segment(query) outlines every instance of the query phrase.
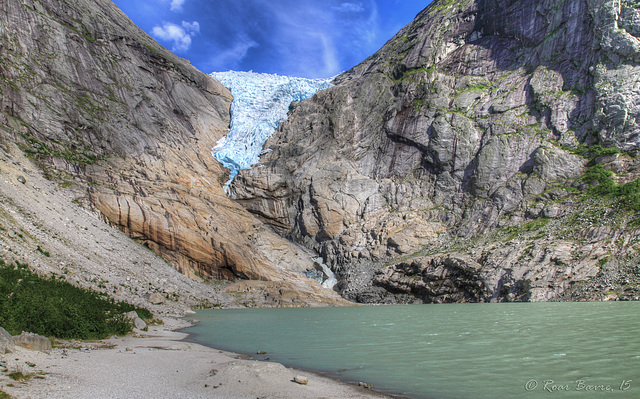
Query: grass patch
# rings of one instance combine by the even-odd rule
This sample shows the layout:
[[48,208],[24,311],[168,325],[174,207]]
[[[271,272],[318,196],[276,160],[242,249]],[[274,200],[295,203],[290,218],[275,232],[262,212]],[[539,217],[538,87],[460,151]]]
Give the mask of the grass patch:
[[19,371],[15,371],[15,372],[8,373],[7,376],[11,379],[15,381],[27,381],[31,379],[34,375],[29,373],[25,374]]
[[603,156],[609,155],[620,154],[624,154],[621,150],[615,147],[603,147],[600,145],[595,145],[589,146],[582,144],[576,148],[564,147],[560,147],[571,152],[578,155],[593,159]]
[[124,302],[116,302],[104,294],[76,287],[64,281],[53,278],[43,278],[33,273],[23,264],[8,265],[0,259],[0,323],[11,335],[16,335],[23,331],[30,331],[41,335],[63,339],[102,339],[112,335],[124,335],[132,330],[132,323],[124,317],[124,313],[135,310],[142,319],[150,319],[154,316],[146,309],[139,308]]
[[598,184],[588,190],[589,194],[605,196],[614,194],[617,189],[617,184],[612,180],[613,172],[606,169],[601,165],[597,164],[588,169],[583,176],[582,180],[590,184],[596,181]]
[[550,219],[546,218],[540,218],[513,226],[509,226],[500,230],[505,234],[506,234],[505,241],[509,241],[513,239],[522,234],[534,232],[539,230],[546,226],[549,223]]
[[37,247],[37,251],[41,253],[43,255],[47,257],[50,257],[50,253],[47,251],[43,249],[38,245]]
[[612,177],[614,173],[609,170],[603,168],[601,164],[596,164],[588,169],[582,180],[590,184],[597,182],[598,184],[590,188],[587,192],[588,195],[599,197],[607,197],[617,199],[620,206],[624,209],[634,211],[640,211],[640,179],[621,185],[616,184]]
[[1,390],[0,391],[0,399],[13,399],[13,397],[7,393]]
[[621,208],[632,211],[640,211],[640,179],[621,185],[618,185],[613,179],[614,173],[610,170],[604,168],[602,164],[597,163],[596,159],[600,157],[618,154],[626,154],[616,147],[603,147],[600,145],[593,145],[591,146],[581,145],[577,148],[562,148],[576,154],[590,159],[587,170],[581,180],[588,184],[593,185],[585,192],[589,196],[597,198],[610,198],[618,201]]

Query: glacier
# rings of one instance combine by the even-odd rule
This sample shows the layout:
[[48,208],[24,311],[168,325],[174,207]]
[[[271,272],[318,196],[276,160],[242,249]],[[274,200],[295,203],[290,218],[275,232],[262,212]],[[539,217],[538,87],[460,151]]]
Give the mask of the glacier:
[[331,87],[332,78],[324,79],[310,79],[262,73],[231,71],[226,72],[214,72],[209,75],[214,78],[230,89],[234,98],[231,107],[231,122],[229,134],[218,142],[212,151],[214,157],[230,170],[230,177],[225,186],[226,190],[233,179],[241,169],[247,169],[257,162],[263,153],[262,149],[264,144],[282,122],[286,120],[290,104],[295,101],[300,101],[311,97],[318,91]]

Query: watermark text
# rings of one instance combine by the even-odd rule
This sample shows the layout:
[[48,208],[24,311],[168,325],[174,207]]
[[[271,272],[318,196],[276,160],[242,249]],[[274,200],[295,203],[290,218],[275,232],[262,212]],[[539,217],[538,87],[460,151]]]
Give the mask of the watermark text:
[[524,385],[525,390],[530,391],[540,391],[550,393],[557,393],[571,391],[594,392],[602,392],[625,391],[629,390],[632,386],[632,380],[624,380],[614,383],[603,384],[585,380],[577,380],[569,382],[561,382],[550,379],[539,380],[535,379],[532,379],[527,381]]

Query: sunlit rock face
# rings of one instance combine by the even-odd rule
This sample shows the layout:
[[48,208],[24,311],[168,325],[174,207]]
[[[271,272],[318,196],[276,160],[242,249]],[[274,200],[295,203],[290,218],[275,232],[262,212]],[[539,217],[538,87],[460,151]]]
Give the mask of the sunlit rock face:
[[[633,213],[601,199],[582,202],[593,182],[580,179],[594,161],[613,171],[615,182],[621,184],[638,178],[638,87],[639,9],[636,1],[556,0],[480,0],[456,2],[436,0],[374,55],[335,79],[334,86],[295,106],[287,120],[265,144],[265,154],[254,168],[241,171],[230,188],[231,196],[280,232],[322,255],[324,262],[337,273],[342,295],[365,302],[419,302],[531,300],[540,301],[568,298],[603,298],[611,291],[624,298],[639,294],[635,288],[625,294],[626,280],[636,280]],[[594,144],[616,147],[629,153],[598,158],[578,149],[581,144],[592,149]]]
[[161,255],[180,271],[192,277],[275,281],[269,286],[275,294],[283,281],[297,304],[344,303],[335,293],[304,277],[303,272],[316,265],[308,253],[276,234],[243,208],[227,198],[222,187],[229,173],[211,154],[211,149],[228,133],[232,95],[220,82],[196,69],[158,44],[129,20],[113,3],[107,0],[14,0],[0,3],[0,143],[17,143],[25,153],[37,161],[51,179],[63,178],[78,202],[99,213],[106,220]]

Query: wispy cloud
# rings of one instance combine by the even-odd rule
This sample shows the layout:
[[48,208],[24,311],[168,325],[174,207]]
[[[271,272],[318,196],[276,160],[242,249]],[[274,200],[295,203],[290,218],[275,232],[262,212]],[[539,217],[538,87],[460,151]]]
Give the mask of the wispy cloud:
[[340,2],[333,0],[326,2],[320,2],[308,0],[282,1],[256,0],[262,10],[267,14],[263,16],[273,22],[268,36],[263,37],[269,41],[264,44],[270,46],[287,73],[297,76],[314,77],[328,77],[341,72],[341,62],[338,50],[338,45],[346,41],[357,24],[357,19],[362,19],[361,15],[354,17],[354,13],[365,12],[362,2]]
[[411,10],[415,16],[415,4],[426,5],[429,0],[192,0],[113,0],[126,12],[136,11],[142,18],[140,25],[156,39],[170,49],[189,59],[205,72],[233,69],[258,71],[309,77],[326,77],[334,75],[353,66],[372,54],[407,21],[399,22],[394,17],[396,12]]
[[362,19],[356,28],[357,35],[360,39],[360,46],[369,48],[378,38],[381,34],[379,23],[379,13],[377,4],[373,1],[371,1],[368,8],[368,13],[365,18]]
[[361,2],[356,3],[344,2],[346,3],[342,3],[338,6],[333,6],[332,9],[341,12],[345,12],[358,13],[363,12],[366,10]]
[[200,26],[199,22],[195,21],[191,22],[191,23],[184,21],[182,21],[182,27],[188,32],[193,35],[200,32]]
[[323,71],[315,71],[322,76],[331,76],[337,74],[340,70],[340,63],[337,56],[337,50],[332,40],[326,35],[320,35],[319,38],[322,45],[322,49]]
[[181,26],[166,21],[162,26],[155,26],[152,30],[152,35],[156,38],[165,41],[173,42],[172,51],[186,51],[190,48],[192,40],[192,36],[195,36],[200,30],[200,24],[196,21],[190,23],[183,21]]
[[250,49],[260,46],[258,45],[260,44],[251,39],[245,34],[241,33],[237,39],[233,41],[232,46],[220,51],[215,51],[215,56],[210,61],[210,67],[216,70],[223,70],[237,68],[247,55]]
[[182,9],[182,7],[185,2],[185,0],[173,0],[171,1],[170,10],[173,11],[181,11]]

